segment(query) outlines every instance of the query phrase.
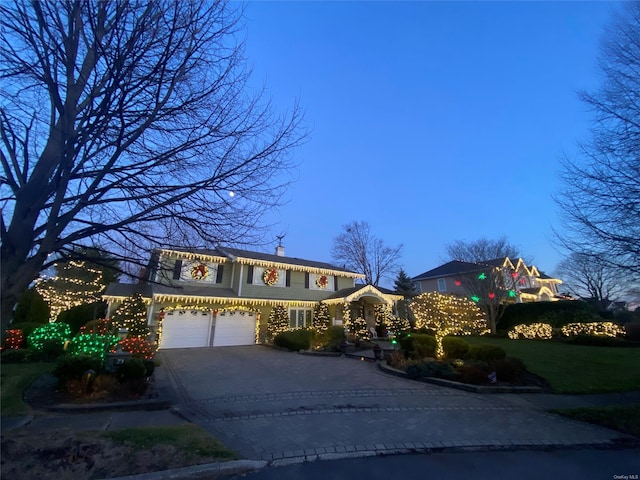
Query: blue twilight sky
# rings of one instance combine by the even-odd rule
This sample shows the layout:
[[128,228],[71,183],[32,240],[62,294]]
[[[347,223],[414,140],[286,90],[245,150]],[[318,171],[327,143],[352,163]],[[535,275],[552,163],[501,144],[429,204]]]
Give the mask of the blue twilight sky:
[[560,225],[551,195],[558,189],[558,160],[563,154],[576,155],[576,142],[589,134],[589,113],[575,93],[580,90],[592,90],[599,85],[597,58],[604,28],[621,4],[610,2],[252,2],[246,8],[247,56],[253,68],[253,85],[265,84],[276,108],[283,112],[299,98],[311,133],[310,140],[293,154],[299,165],[298,179],[289,190],[288,204],[274,213],[273,245],[277,244],[274,236],[286,230],[286,255],[330,262],[332,241],[351,220],[368,221],[374,233],[390,245],[404,244],[402,266],[411,277],[438,266],[444,259],[446,245],[458,239],[471,241],[481,237],[495,238],[504,235],[542,270],[552,273],[562,256],[553,248],[551,227]]

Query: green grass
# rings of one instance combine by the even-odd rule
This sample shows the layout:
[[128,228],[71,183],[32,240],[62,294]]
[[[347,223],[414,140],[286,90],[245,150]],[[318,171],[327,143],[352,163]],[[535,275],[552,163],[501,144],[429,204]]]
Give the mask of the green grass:
[[633,405],[631,406],[596,407],[569,409],[560,409],[550,410],[554,413],[569,417],[578,420],[587,422],[614,429],[631,435],[640,436],[640,405]]
[[27,362],[29,363],[2,364],[0,377],[1,381],[0,398],[1,404],[1,414],[4,416],[16,416],[29,414],[31,411],[30,407],[23,401],[23,392],[32,382],[42,374],[50,372],[54,369],[55,363]]
[[240,458],[236,453],[230,450],[200,427],[192,424],[175,426],[155,427],[138,428],[104,432],[102,436],[121,444],[130,446],[136,450],[146,450],[158,445],[171,445],[177,449],[180,455],[190,461],[198,460],[200,458],[213,458],[223,460],[232,460]]
[[603,347],[572,345],[552,341],[538,340],[514,340],[502,338],[482,337],[464,337],[472,344],[489,344],[501,346],[506,352],[508,356],[520,358],[526,365],[529,371],[547,380],[556,393],[591,393],[640,390],[640,348]]

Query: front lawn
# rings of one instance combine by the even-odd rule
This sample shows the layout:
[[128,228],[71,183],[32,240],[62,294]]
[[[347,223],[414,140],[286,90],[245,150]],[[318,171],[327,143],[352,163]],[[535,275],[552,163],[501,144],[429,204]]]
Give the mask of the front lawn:
[[564,344],[560,342],[541,340],[517,340],[489,337],[463,337],[471,344],[487,344],[498,345],[506,351],[508,356],[520,358],[526,365],[529,371],[547,380],[555,392],[571,394],[640,390],[640,348],[600,347]]
[[633,405],[629,406],[591,407],[586,408],[566,409],[557,409],[551,410],[551,412],[572,418],[578,420],[587,422],[614,429],[631,435],[640,436],[640,405]]
[[55,363],[29,362],[24,363],[10,363],[1,365],[1,414],[4,416],[16,416],[29,414],[31,410],[29,406],[23,401],[23,393],[30,384],[42,374],[53,371]]

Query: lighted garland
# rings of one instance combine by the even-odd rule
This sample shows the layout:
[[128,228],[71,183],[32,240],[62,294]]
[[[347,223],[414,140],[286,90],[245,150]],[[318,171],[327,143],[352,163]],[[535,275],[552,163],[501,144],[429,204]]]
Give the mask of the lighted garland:
[[36,328],[28,337],[28,343],[33,350],[41,351],[43,350],[45,342],[52,341],[56,341],[64,344],[71,336],[71,330],[69,325],[65,323],[52,323]]
[[115,335],[80,334],[71,340],[67,348],[67,352],[73,355],[82,355],[95,356],[104,359],[106,353],[109,352],[114,351],[120,339]]
[[269,268],[264,270],[262,277],[264,283],[269,286],[273,286],[273,285],[277,284],[279,278],[277,269],[273,268]]
[[612,322],[591,322],[589,323],[572,323],[562,327],[561,331],[564,336],[575,336],[579,335],[602,336],[611,337],[624,336],[625,332],[624,328]]
[[317,277],[315,281],[317,287],[321,289],[325,289],[328,285],[328,279],[326,275],[322,275],[318,277]]
[[550,324],[542,323],[533,323],[526,325],[524,324],[515,326],[508,333],[508,337],[511,339],[552,339],[552,327]]
[[202,263],[193,266],[191,270],[191,277],[196,280],[203,280],[207,278],[209,274],[209,270],[208,266]]

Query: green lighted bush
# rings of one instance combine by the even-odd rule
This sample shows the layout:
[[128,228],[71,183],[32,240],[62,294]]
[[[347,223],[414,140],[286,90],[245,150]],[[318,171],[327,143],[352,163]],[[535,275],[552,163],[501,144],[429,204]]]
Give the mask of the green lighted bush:
[[285,348],[292,351],[305,350],[309,349],[311,347],[314,331],[301,329],[300,330],[296,330],[279,333],[274,338],[274,344]]
[[50,323],[37,328],[28,336],[28,343],[31,348],[37,351],[43,351],[45,342],[51,341],[63,344],[71,337],[71,330],[69,325],[62,323]]
[[117,336],[113,335],[82,334],[72,339],[67,349],[67,352],[73,355],[84,355],[95,356],[101,359],[104,359],[105,354],[115,348],[119,340]]

